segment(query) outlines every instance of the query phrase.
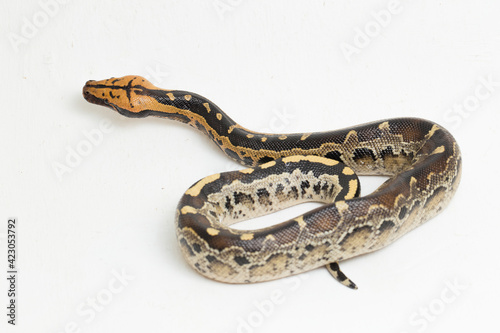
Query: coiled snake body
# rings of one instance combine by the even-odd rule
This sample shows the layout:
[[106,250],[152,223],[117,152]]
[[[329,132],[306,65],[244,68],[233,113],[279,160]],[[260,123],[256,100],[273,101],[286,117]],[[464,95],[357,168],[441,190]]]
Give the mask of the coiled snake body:
[[[269,134],[250,131],[240,126],[206,98],[190,92],[159,89],[138,75],[99,81],[88,81],[82,92],[88,102],[107,106],[128,117],[141,117],[152,116],[170,118],[187,124],[203,132],[228,156],[249,168],[244,170],[216,174],[200,180],[187,190],[178,204],[176,225],[179,244],[188,263],[199,273],[214,280],[231,283],[247,283],[271,280],[325,266],[337,280],[350,287],[356,287],[338,268],[339,261],[380,249],[436,215],[447,205],[458,187],[461,171],[461,155],[458,145],[450,133],[435,123],[418,118],[402,118],[383,120],[346,129],[327,132],[288,134]],[[321,201],[325,205],[293,219],[262,229],[247,231],[230,228],[232,223],[269,213],[305,201]],[[372,194],[359,198],[359,183],[356,175],[385,175],[391,177]]]

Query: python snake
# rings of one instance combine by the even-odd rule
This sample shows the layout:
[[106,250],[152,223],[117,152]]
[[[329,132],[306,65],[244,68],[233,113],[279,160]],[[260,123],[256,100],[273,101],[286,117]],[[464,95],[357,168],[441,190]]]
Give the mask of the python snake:
[[[138,75],[97,81],[88,81],[83,88],[84,98],[91,103],[108,106],[124,116],[136,118],[150,116],[169,118],[190,125],[207,135],[227,156],[249,168],[243,170],[215,174],[197,182],[185,192],[177,208],[176,228],[179,245],[186,260],[196,271],[213,280],[230,283],[249,283],[271,280],[326,266],[335,278],[352,289],[356,286],[339,269],[337,262],[380,249],[435,216],[448,204],[458,187],[461,173],[461,154],[457,143],[448,131],[433,122],[416,118],[397,118],[369,123],[350,128],[327,132],[288,134],[270,134],[251,131],[237,124],[212,102],[202,96],[186,91],[160,89]],[[229,227],[232,223],[273,212],[298,203],[317,200],[326,204],[291,220],[257,230],[240,230]],[[359,182],[356,175],[383,175],[391,177],[370,195],[359,197]]]

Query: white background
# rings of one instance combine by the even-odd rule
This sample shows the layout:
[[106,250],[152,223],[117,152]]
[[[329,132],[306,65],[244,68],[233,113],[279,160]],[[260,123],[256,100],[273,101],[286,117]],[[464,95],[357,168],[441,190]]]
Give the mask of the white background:
[[[9,332],[358,332],[468,332],[496,328],[500,291],[498,202],[495,190],[498,185],[498,131],[500,100],[500,4],[494,1],[386,1],[246,1],[242,0],[176,1],[3,1],[0,13],[1,113],[0,239],[2,272],[6,270],[6,218],[18,217],[19,264],[18,326],[6,325],[7,282],[1,273],[1,327],[9,327]],[[86,80],[131,74],[146,76],[159,87],[192,91],[210,98],[239,123],[250,129],[278,132],[302,132],[328,130],[391,117],[416,116],[436,121],[453,132],[462,147],[464,164],[462,183],[452,203],[441,215],[381,251],[344,262],[340,267],[360,286],[358,291],[349,290],[333,280],[323,268],[292,278],[252,285],[225,285],[201,277],[185,263],[177,247],[174,229],[174,211],[181,194],[195,181],[210,174],[236,168],[207,138],[184,125],[161,119],[129,119],[85,101],[80,94]],[[302,205],[298,210],[275,215],[258,223],[274,223],[308,209]],[[362,178],[365,195],[383,180]],[[67,157],[79,149],[87,155]],[[126,274],[122,283],[114,276]]]

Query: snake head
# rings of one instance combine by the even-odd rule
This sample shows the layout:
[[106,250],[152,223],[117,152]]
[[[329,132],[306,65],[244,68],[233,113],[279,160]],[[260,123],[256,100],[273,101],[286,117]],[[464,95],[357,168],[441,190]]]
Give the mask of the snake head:
[[98,81],[88,80],[83,88],[83,96],[88,102],[109,107],[123,115],[130,117],[146,117],[154,109],[155,101],[154,95],[159,89],[144,78],[139,76],[127,76],[119,78],[111,78]]

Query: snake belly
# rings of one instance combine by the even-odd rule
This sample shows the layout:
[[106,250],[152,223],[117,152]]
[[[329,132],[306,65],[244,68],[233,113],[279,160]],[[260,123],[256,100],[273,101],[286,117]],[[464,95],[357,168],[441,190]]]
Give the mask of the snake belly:
[[[177,211],[176,228],[179,244],[186,261],[198,272],[207,278],[228,283],[249,283],[273,280],[331,264],[383,248],[433,217],[446,207],[456,191],[460,181],[461,171],[461,154],[457,142],[447,130],[432,121],[415,118],[399,118],[383,120],[334,131],[309,133],[273,134],[254,132],[239,125],[208,99],[191,92],[159,89],[139,75],[96,81],[88,81],[83,90],[84,99],[92,103],[109,107],[127,117],[138,118],[152,116],[173,119],[192,126],[206,135],[230,158],[250,168],[243,170],[209,176],[199,181],[189,188],[181,199]],[[255,230],[239,230],[230,227],[232,223],[272,212],[304,201],[321,201],[325,205],[295,218],[266,228]],[[383,175],[391,177],[371,194],[359,198],[359,185],[356,175]]]

